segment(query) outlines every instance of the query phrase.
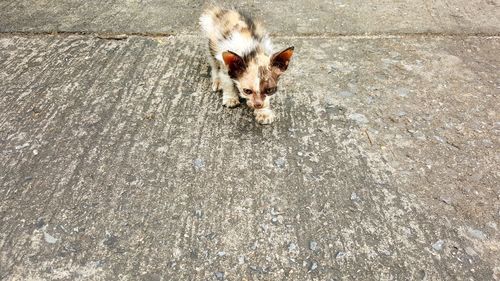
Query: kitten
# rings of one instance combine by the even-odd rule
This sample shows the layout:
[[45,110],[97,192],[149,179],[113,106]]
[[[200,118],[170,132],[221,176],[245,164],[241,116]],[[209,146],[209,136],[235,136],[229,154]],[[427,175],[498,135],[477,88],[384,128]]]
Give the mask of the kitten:
[[209,61],[211,67],[212,85],[212,91],[223,91],[223,106],[234,107],[240,104],[239,97],[245,99],[248,106],[253,109],[256,121],[261,124],[271,124],[276,117],[270,107],[270,99],[277,91],[277,83],[280,77],[287,69],[295,47],[290,47],[280,52],[273,53],[270,38],[260,23],[241,13],[233,10],[228,10],[214,7],[205,11],[200,18],[200,24],[203,32],[208,39]]

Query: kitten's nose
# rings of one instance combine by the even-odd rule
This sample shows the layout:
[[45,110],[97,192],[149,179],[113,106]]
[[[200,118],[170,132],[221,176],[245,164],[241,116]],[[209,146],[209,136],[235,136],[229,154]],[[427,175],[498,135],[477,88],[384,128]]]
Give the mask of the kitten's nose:
[[257,101],[254,103],[254,107],[257,109],[261,109],[263,107],[263,103],[259,101]]

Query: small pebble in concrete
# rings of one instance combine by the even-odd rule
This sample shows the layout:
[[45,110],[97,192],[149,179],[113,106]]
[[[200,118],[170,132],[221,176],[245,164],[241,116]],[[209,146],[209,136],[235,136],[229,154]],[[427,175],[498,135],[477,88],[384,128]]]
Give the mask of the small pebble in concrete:
[[20,150],[29,146],[29,143],[24,143],[23,145],[15,146],[15,148],[16,150]]
[[419,279],[420,280],[427,280],[427,274],[425,270],[420,270],[418,271]]
[[315,262],[311,262],[309,268],[309,272],[311,272],[317,269],[318,268],[318,264]]
[[241,265],[245,263],[245,257],[243,256],[239,256],[238,259],[239,264]]
[[444,202],[446,204],[450,205],[452,202],[451,198],[448,196],[441,196],[440,199],[440,201]]
[[392,255],[391,251],[387,250],[383,249],[385,250],[380,250],[380,253],[386,256],[391,256]]
[[251,249],[255,251],[258,247],[258,242],[256,241],[252,244]]
[[270,212],[272,216],[277,216],[283,214],[283,212],[282,212],[278,210],[277,210],[273,207]]
[[317,242],[313,240],[312,239],[309,243],[309,248],[311,251],[315,251],[317,250],[317,246],[318,246]]
[[52,244],[56,243],[59,240],[48,233],[44,231],[44,239],[47,243]]
[[402,97],[407,97],[409,93],[409,90],[406,88],[399,88],[397,91],[398,95]]
[[270,227],[266,224],[263,223],[259,225],[263,232],[267,232],[269,228]]
[[111,248],[113,248],[116,244],[118,241],[118,237],[112,234],[108,234],[107,232],[106,238],[103,242],[103,244]]
[[196,170],[200,170],[200,169],[204,168],[205,164],[203,160],[201,159],[195,159],[193,162],[193,164]]
[[104,266],[104,262],[100,260],[97,260],[95,263],[95,267],[98,268],[100,268]]
[[36,149],[35,148],[32,152],[34,156],[35,154],[35,156],[39,154],[38,150]]
[[360,201],[360,197],[358,196],[356,192],[352,192],[350,199],[353,201]]
[[203,216],[203,212],[200,210],[195,210],[195,217],[199,219],[201,219]]
[[217,279],[218,280],[224,280],[224,277],[225,273],[223,272],[217,272],[216,271],[215,276]]
[[484,139],[482,142],[484,146],[488,148],[492,148],[494,145],[494,144],[491,140],[487,139]]
[[347,253],[345,252],[339,251],[336,255],[336,259],[340,259],[345,257]]
[[298,248],[296,244],[294,243],[290,243],[288,246],[288,251],[291,252],[297,251]]
[[279,158],[274,161],[275,165],[279,168],[284,168],[286,164],[286,160],[283,158]]
[[407,236],[411,236],[412,234],[411,229],[410,229],[407,227],[403,227],[402,229],[404,234]]
[[39,217],[35,223],[36,228],[40,229],[41,228],[44,226],[45,226],[45,222],[43,217],[40,217],[40,219]]
[[445,242],[443,241],[445,240],[438,240],[438,241],[433,244],[432,243],[432,248],[437,251],[441,251],[443,248]]
[[227,254],[223,251],[220,251],[216,254],[220,257],[222,257],[226,255]]
[[368,123],[368,120],[366,116],[362,114],[358,113],[353,113],[349,115],[348,118],[354,121],[359,124],[364,124]]
[[496,230],[497,230],[497,224],[494,222],[488,222],[487,225],[488,227],[493,229]]
[[[330,105],[325,108],[326,112],[334,116],[337,116],[344,115],[347,109],[345,107],[338,105]],[[325,128],[326,129],[322,129],[323,132],[328,132],[329,130]]]
[[249,267],[251,270],[259,274],[263,274],[267,273],[268,269],[267,268],[263,268],[258,266],[255,266],[253,265]]
[[441,143],[445,143],[446,142],[442,137],[435,135],[434,138],[435,139],[439,142]]
[[472,237],[481,240],[485,240],[487,237],[485,233],[480,230],[476,229],[469,228],[468,230],[468,234]]

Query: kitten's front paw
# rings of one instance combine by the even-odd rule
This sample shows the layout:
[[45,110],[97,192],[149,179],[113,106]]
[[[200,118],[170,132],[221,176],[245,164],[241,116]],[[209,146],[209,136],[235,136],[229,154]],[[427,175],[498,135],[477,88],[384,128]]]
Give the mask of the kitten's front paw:
[[240,104],[239,99],[238,97],[227,97],[223,96],[223,105],[227,107],[232,108],[238,106]]
[[265,125],[270,124],[275,120],[275,116],[274,112],[270,109],[264,109],[260,110],[255,110],[254,112],[256,121],[260,124],[261,124]]
[[212,90],[213,92],[217,92],[222,90],[221,86],[221,82],[220,79],[216,79],[212,81]]

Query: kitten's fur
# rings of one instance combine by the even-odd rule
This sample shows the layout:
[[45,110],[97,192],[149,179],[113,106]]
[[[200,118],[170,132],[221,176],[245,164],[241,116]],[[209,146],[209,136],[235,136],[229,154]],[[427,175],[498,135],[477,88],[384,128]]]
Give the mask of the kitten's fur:
[[261,124],[271,124],[276,117],[270,107],[271,96],[276,93],[278,79],[288,67],[294,48],[290,47],[278,53],[273,53],[272,46],[269,36],[260,23],[237,11],[213,7],[205,11],[200,18],[200,24],[203,32],[208,39],[209,53],[209,61],[212,71],[212,91],[223,90],[223,106],[234,107],[240,104],[239,97],[245,99],[248,106],[253,109],[257,122]]

